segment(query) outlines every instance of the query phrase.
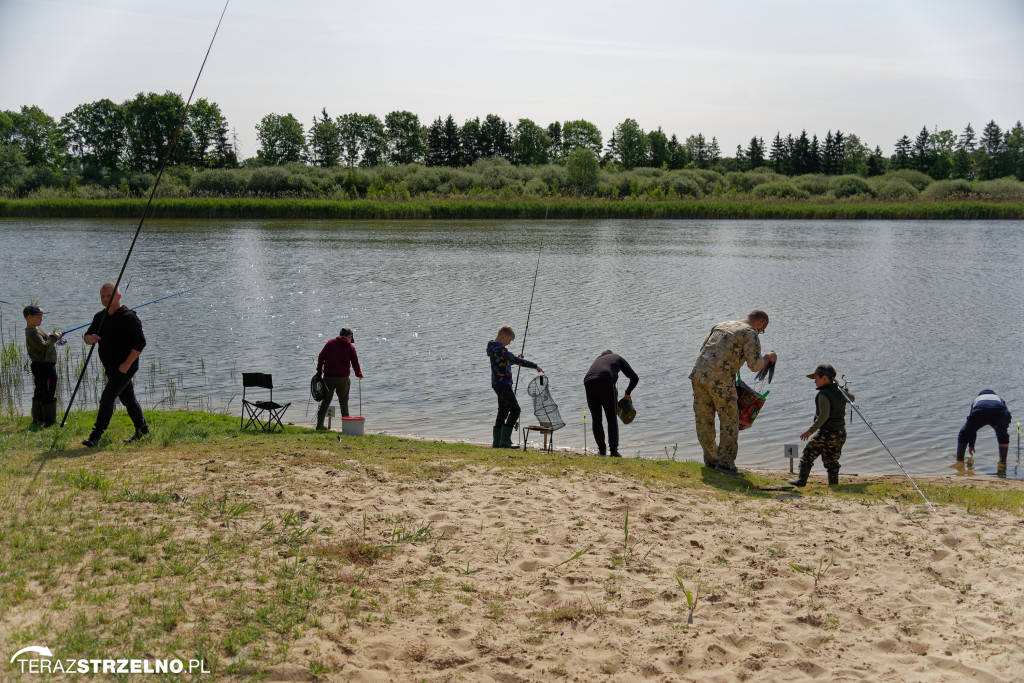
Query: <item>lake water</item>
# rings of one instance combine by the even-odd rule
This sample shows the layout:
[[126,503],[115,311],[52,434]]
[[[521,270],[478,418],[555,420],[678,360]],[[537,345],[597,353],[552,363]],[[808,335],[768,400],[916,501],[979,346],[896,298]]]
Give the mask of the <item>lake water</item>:
[[[634,394],[637,421],[621,429],[621,450],[626,456],[655,457],[699,460],[688,373],[711,326],[763,307],[772,317],[761,346],[780,355],[771,393],[754,427],[740,434],[740,467],[789,467],[782,450],[813,422],[814,385],[805,375],[825,361],[845,374],[866,418],[910,473],[941,475],[963,472],[951,467],[958,430],[976,393],[989,387],[1006,399],[1017,420],[1024,417],[1024,222],[685,221],[671,220],[387,222],[383,221],[147,221],[124,278],[131,281],[123,301],[131,306],[210,281],[217,284],[140,310],[149,344],[142,357],[143,374],[155,365],[175,382],[175,405],[189,399],[239,414],[242,370],[274,373],[276,401],[294,403],[285,417],[298,423],[316,420],[307,389],[320,348],[343,326],[352,327],[366,379],[353,385],[350,407],[365,416],[368,431],[490,443],[495,407],[484,346],[505,323],[520,335],[510,348],[520,353],[538,256],[540,268],[524,356],[544,366],[566,427],[555,434],[555,447],[584,447],[584,372],[606,347],[627,358],[642,378]],[[21,309],[31,298],[51,312],[44,325],[66,329],[88,322],[99,307],[99,284],[115,279],[137,223],[124,220],[0,220],[4,342],[23,341]],[[899,474],[899,468],[859,417],[855,417],[842,458],[843,474]],[[994,474],[997,459],[994,432],[981,432],[973,474]],[[526,386],[536,373],[525,369],[518,387],[526,421],[533,414]],[[1023,479],[1013,423],[1008,477]],[[147,408],[161,400],[152,391],[143,398]]]

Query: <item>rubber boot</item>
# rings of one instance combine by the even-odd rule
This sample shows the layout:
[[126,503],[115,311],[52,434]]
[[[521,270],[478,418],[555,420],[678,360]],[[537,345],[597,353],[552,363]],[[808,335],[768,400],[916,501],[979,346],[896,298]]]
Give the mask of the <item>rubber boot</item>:
[[828,484],[830,486],[835,486],[839,485],[839,468],[836,468],[827,470]]
[[493,426],[493,435],[492,448],[499,448],[501,445],[501,426]]
[[45,428],[58,424],[57,417],[57,401],[53,401],[43,406],[43,420]]
[[[788,484],[798,487],[802,487],[806,486],[809,475],[812,468],[813,463],[805,463],[801,462],[799,468],[799,474],[797,478],[788,480]],[[838,478],[838,471],[836,475]]]
[[499,447],[504,448],[514,448],[511,439],[513,428],[510,426],[502,426],[500,429],[500,438]]
[[999,462],[1002,466],[1006,467],[1009,444],[998,444],[999,452]]
[[40,400],[32,398],[32,402],[31,413],[32,423],[44,423],[43,406]]
[[960,462],[964,461],[965,457],[966,450],[968,445],[966,442],[958,442],[956,456],[956,460]]

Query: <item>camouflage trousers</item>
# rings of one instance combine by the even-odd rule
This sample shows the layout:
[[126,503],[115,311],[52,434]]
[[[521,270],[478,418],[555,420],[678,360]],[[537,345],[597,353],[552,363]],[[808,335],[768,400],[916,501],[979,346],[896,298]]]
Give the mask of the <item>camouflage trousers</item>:
[[845,430],[827,430],[821,429],[810,440],[804,449],[800,462],[801,469],[805,466],[809,469],[820,454],[825,470],[838,472],[841,466],[839,462],[842,448],[846,440],[847,435]]
[[[693,404],[698,439],[702,448],[705,463],[712,465],[719,463],[729,466],[734,466],[737,454],[739,426],[737,396],[734,381],[728,377],[724,379],[709,378],[706,383],[691,378],[694,399]],[[716,446],[715,416],[719,419],[721,436]]]

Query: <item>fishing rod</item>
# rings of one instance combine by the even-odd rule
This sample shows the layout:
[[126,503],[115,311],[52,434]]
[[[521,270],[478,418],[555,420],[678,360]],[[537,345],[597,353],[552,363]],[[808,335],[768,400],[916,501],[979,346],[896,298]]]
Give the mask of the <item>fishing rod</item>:
[[[525,348],[532,310],[534,298],[539,271],[539,266],[543,242],[543,237],[541,237],[538,253],[533,283],[533,287],[531,293],[531,298],[528,310],[528,315],[526,325],[523,336],[523,343],[521,353],[521,357],[525,352]],[[517,375],[514,393],[517,393],[518,388],[518,384],[522,366],[517,366]]]
[[[148,214],[156,191],[171,157],[200,78],[208,58],[230,1],[226,0],[223,9],[190,93],[182,112],[173,136],[144,210],[110,296],[112,301],[117,294],[119,285],[122,279],[145,220]],[[66,410],[62,418],[60,427],[64,427],[96,346],[92,344],[84,362],[75,387],[68,402]],[[104,308],[95,332],[99,333],[109,315],[109,304]]]
[[[215,281],[202,285],[184,290],[152,300],[134,307],[132,310],[137,310],[143,307],[171,298],[206,287],[217,283]],[[64,336],[70,333],[89,326],[92,322],[72,328],[61,333]],[[60,340],[66,343],[66,340]]]
[[929,499],[925,495],[902,465],[872,426],[866,419],[854,402],[852,397],[846,391],[845,386],[848,382],[844,374],[842,375],[843,385],[836,384],[837,387],[850,404],[853,409],[861,418],[869,429],[876,437],[917,491],[929,506],[933,514],[935,514],[943,525],[948,533],[956,540],[955,536]]

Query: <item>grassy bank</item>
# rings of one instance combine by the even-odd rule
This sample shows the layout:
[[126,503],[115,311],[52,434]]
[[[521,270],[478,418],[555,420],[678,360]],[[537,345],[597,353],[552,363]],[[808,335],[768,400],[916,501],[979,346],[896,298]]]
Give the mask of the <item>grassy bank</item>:
[[[557,637],[550,626],[609,618],[617,611],[612,601],[549,606],[540,610],[518,612],[519,590],[499,587],[477,573],[535,545],[538,520],[521,520],[528,528],[490,538],[481,518],[458,519],[445,525],[431,520],[445,507],[444,496],[461,494],[460,476],[473,471],[525,495],[538,479],[617,482],[623,490],[654,488],[678,499],[680,507],[764,505],[766,525],[780,513],[775,493],[758,488],[781,483],[758,474],[732,478],[691,463],[610,459],[483,448],[376,436],[352,438],[295,427],[273,435],[239,431],[237,418],[193,412],[151,412],[151,436],[141,444],[123,445],[116,439],[132,429],[120,410],[99,449],[79,447],[94,416],[75,413],[65,429],[31,430],[25,418],[0,420],[0,640],[9,644],[0,678],[22,678],[6,659],[22,646],[45,644],[62,657],[202,658],[218,679],[244,680],[269,673],[292,680],[315,679],[346,671],[345,662],[321,652],[328,642],[351,660],[373,660],[369,639],[451,626],[458,610],[477,610],[495,631],[519,632],[531,624],[526,643]],[[878,508],[898,506],[926,514],[913,487],[898,480],[848,482],[834,491],[815,483],[802,496],[825,510],[839,502]],[[931,500],[978,515],[1024,515],[1024,491],[1012,481],[995,488],[970,488],[939,483],[921,485]],[[606,561],[615,572],[644,578],[654,572],[642,552],[655,534],[648,514],[627,508],[623,535]],[[401,517],[380,508],[348,505],[356,491],[370,500],[403,499],[423,514]],[[483,555],[467,553],[461,536],[482,539]],[[409,664],[434,661],[410,648]],[[581,512],[577,528],[596,523]]]
[[[167,198],[154,200],[150,214],[152,218],[237,219],[600,219],[606,218],[675,219],[939,219],[947,220],[988,219],[1024,220],[1024,202],[833,200],[735,200],[551,199],[482,201],[466,199],[415,199],[392,201],[366,199],[343,201],[294,199]],[[43,199],[0,199],[0,218],[103,218],[138,219],[144,210],[145,199],[90,199],[49,198]]]

